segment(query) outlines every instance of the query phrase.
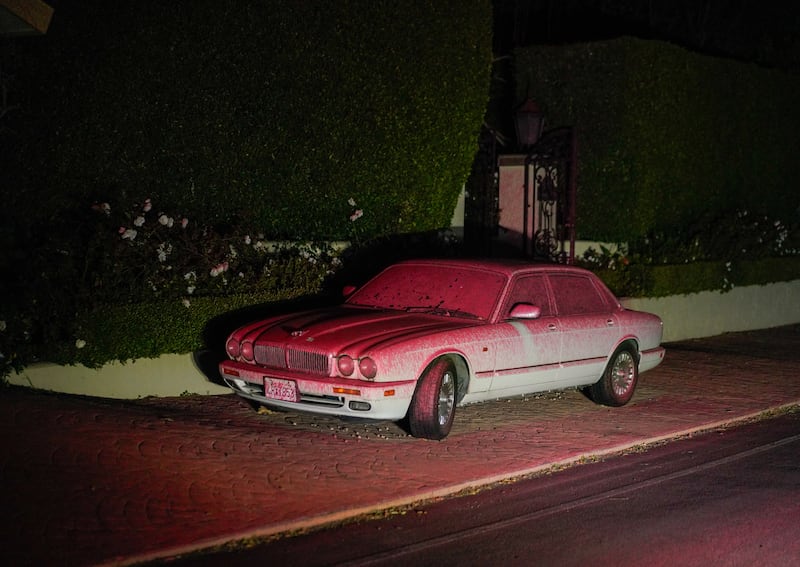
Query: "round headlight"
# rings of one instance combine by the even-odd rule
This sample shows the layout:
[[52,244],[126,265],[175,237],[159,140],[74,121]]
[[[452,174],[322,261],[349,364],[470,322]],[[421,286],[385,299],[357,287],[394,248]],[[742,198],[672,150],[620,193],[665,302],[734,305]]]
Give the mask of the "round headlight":
[[254,360],[253,349],[253,343],[248,341],[241,344],[241,355],[244,360],[251,362]]
[[359,371],[363,377],[370,380],[374,379],[377,373],[377,366],[373,359],[365,357],[359,360]]
[[229,356],[234,359],[238,357],[240,353],[240,344],[238,340],[232,338],[228,340],[226,345],[226,349]]
[[346,376],[351,376],[355,369],[355,365],[354,361],[350,356],[346,355],[341,355],[338,359],[338,369],[341,375]]

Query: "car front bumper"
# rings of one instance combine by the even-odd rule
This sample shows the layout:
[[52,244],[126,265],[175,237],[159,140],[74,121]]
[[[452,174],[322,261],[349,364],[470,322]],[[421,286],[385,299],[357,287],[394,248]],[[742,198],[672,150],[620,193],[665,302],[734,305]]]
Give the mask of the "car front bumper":
[[[371,382],[331,377],[320,377],[266,368],[229,360],[219,364],[219,371],[226,384],[238,395],[266,406],[320,414],[378,420],[399,420],[405,417],[416,387],[416,380],[397,382]],[[297,402],[267,396],[266,382],[271,379],[295,384]]]

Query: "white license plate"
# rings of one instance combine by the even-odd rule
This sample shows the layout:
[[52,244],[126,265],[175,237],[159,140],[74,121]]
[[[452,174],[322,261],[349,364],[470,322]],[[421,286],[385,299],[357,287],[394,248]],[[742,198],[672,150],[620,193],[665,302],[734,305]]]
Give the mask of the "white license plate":
[[274,378],[264,378],[265,396],[270,399],[293,402],[299,402],[299,397],[296,382],[291,380],[287,380]]

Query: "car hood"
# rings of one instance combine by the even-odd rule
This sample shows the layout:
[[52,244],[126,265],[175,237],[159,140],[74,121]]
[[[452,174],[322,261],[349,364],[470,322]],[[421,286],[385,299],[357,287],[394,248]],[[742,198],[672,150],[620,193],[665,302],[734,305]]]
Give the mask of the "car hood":
[[342,305],[333,307],[271,318],[240,328],[233,336],[241,341],[251,341],[255,344],[270,345],[338,354],[346,352],[354,356],[360,356],[368,351],[434,333],[485,324],[483,321],[453,317]]

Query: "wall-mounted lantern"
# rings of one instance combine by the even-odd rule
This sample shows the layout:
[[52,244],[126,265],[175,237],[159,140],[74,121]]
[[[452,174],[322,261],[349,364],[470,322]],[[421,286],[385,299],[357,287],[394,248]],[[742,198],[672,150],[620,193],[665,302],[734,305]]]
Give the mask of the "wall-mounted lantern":
[[518,144],[523,148],[527,149],[535,145],[538,141],[543,129],[544,121],[544,117],[538,104],[528,97],[523,104],[516,110],[514,118]]

